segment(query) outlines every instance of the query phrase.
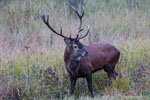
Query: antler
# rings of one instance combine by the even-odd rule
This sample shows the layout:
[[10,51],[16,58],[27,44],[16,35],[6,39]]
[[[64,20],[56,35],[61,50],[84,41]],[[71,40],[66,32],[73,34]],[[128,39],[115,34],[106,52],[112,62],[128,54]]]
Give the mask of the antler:
[[79,17],[80,23],[79,27],[77,31],[77,37],[76,37],[77,39],[79,35],[79,31],[80,32],[84,29],[81,29],[82,25],[82,18],[84,15],[84,9],[83,11],[81,15],[80,15],[78,11],[75,7],[71,5],[71,7],[73,10],[77,15]]
[[47,20],[45,19],[45,15],[40,15],[40,16],[43,21],[50,29],[52,31],[56,34],[62,37],[67,39],[71,39],[71,37],[67,37],[63,35],[62,34],[62,28],[60,28],[60,33],[56,32],[49,24],[49,15],[47,15]]
[[88,25],[88,29],[87,33],[83,36],[78,38],[78,40],[79,40],[87,36],[89,32],[90,28],[90,25]]
[[84,29],[80,28],[82,27],[82,18],[84,15],[84,7],[81,15],[79,14],[77,9],[71,5],[71,7],[77,15],[78,16],[80,20],[80,24],[78,30],[77,29],[77,34],[76,39],[78,39],[78,40],[83,38],[87,36],[89,32],[90,27],[88,25],[88,30],[86,34],[84,36],[80,37],[79,36],[79,32],[80,32]]

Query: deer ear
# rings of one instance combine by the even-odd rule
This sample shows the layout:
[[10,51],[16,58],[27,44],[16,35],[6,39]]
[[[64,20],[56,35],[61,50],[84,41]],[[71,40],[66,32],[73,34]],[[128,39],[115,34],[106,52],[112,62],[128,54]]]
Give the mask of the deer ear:
[[67,46],[71,46],[71,40],[70,39],[66,39],[65,37],[64,42],[65,42]]

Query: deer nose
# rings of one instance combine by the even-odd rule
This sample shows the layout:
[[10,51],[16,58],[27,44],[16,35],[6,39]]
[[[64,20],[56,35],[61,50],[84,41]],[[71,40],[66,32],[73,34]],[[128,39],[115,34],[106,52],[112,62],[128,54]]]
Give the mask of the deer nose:
[[88,56],[88,52],[84,52],[84,54],[83,52],[81,56],[84,57]]
[[88,56],[88,52],[87,53],[86,51],[85,56]]

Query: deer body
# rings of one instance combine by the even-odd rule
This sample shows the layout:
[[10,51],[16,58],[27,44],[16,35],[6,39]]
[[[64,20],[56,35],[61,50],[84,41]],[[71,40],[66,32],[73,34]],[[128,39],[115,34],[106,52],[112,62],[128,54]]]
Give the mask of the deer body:
[[113,46],[109,44],[95,44],[97,45],[87,46],[85,47],[86,51],[87,49],[88,55],[87,57],[83,57],[80,62],[73,61],[79,64],[75,64],[73,65],[77,65],[77,69],[76,70],[72,70],[69,68],[70,64],[70,59],[72,58],[68,55],[71,55],[69,51],[68,51],[66,47],[64,55],[64,60],[67,71],[71,74],[73,74],[71,75],[78,78],[81,77],[85,77],[87,73],[92,73],[99,70],[104,69],[105,66],[109,66],[113,69],[114,69],[116,64],[117,64],[120,54],[119,50],[118,50]]
[[84,77],[86,78],[88,84],[88,88],[92,98],[94,95],[93,96],[92,80],[92,73],[96,72],[96,71],[104,69],[105,73],[106,71],[110,79],[112,78],[116,79],[117,75],[118,75],[116,71],[115,73],[115,67],[118,61],[120,55],[120,51],[110,44],[99,44],[88,46],[83,45],[79,40],[87,36],[89,32],[89,26],[86,34],[80,37],[79,36],[79,32],[80,32],[84,29],[80,28],[82,27],[82,18],[84,14],[84,10],[81,16],[79,14],[77,10],[72,7],[73,9],[76,13],[80,20],[80,24],[78,29],[76,38],[67,37],[62,34],[62,27],[59,34],[57,31],[56,31],[50,26],[48,21],[49,17],[48,16],[46,21],[45,16],[46,15],[41,15],[41,17],[43,21],[51,31],[52,31],[56,34],[64,38],[64,41],[66,45],[66,48],[64,54],[64,59],[66,70],[68,71],[70,78],[70,95],[73,95],[77,78]]

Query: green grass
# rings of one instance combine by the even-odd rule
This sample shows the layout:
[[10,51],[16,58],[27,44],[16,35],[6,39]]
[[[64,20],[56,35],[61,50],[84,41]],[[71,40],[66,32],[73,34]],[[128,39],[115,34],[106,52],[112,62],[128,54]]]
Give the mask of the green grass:
[[[17,99],[26,100],[33,100],[63,99],[67,100],[72,98],[69,97],[69,77],[64,65],[63,56],[65,45],[62,38],[49,31],[42,21],[39,16],[39,11],[43,14],[49,14],[50,16],[49,23],[59,32],[61,25],[63,29],[63,34],[75,36],[76,30],[80,21],[73,16],[69,12],[68,0],[59,1],[61,0],[10,0],[1,0],[0,3],[0,98],[7,100]],[[101,43],[105,42],[110,43],[117,47],[121,53],[120,59],[116,67],[116,70],[119,74],[119,78],[110,84],[107,74],[103,71],[99,71],[93,74],[93,84],[95,100],[150,100],[150,79],[149,81],[150,73],[150,49],[149,45],[150,41],[150,4],[149,0],[142,1],[138,1],[134,4],[132,0],[129,5],[126,0],[121,1],[117,0],[112,0],[106,3],[105,0],[84,0],[85,10],[85,15],[83,19],[83,23],[84,33],[87,29],[87,25],[91,22],[91,29],[89,35],[81,41],[88,46],[97,43]],[[77,82],[75,93],[75,99],[84,100],[90,100],[86,80],[81,78]],[[24,47],[29,45],[29,49]]]

